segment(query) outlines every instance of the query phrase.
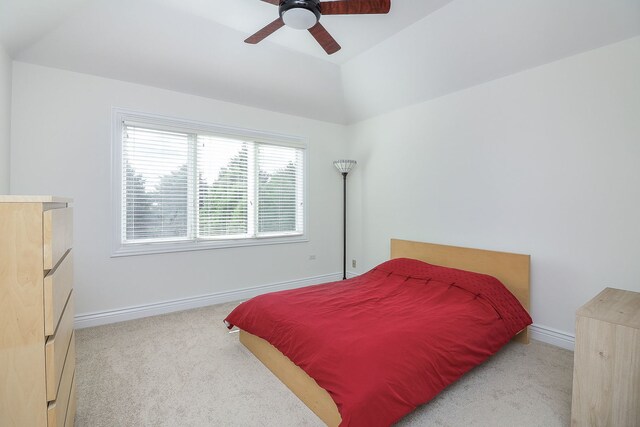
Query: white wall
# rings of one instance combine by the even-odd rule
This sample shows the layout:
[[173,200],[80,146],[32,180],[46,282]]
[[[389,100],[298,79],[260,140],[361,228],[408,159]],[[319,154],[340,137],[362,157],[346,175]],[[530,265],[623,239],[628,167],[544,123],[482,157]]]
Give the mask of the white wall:
[[[333,169],[332,161],[346,154],[345,127],[130,83],[15,62],[13,72],[11,193],[48,193],[73,197],[75,201],[75,263],[77,312],[82,314],[214,293],[338,272],[341,268],[341,176]],[[175,117],[298,136],[308,138],[310,162],[309,243],[303,243],[116,258],[110,258],[112,227],[110,199],[111,110],[113,106]],[[316,255],[316,260],[309,260],[309,255]]]
[[[13,64],[11,147],[11,192],[67,195],[75,198],[75,226],[77,313],[84,314],[335,273],[341,268],[341,179],[330,163],[346,154],[360,162],[349,178],[349,259],[357,259],[359,273],[388,258],[388,240],[393,237],[532,254],[532,314],[537,325],[572,335],[574,311],[606,285],[639,291],[640,185],[640,37],[611,45],[386,114],[345,127],[164,90],[17,62]],[[158,114],[307,137],[310,145],[310,243],[118,258],[110,258],[110,130],[112,106],[129,108]]]
[[12,76],[12,61],[0,43],[0,194],[5,194],[9,193],[10,166],[10,133]]
[[388,258],[388,242],[391,237],[532,254],[532,314],[535,324],[572,334],[574,330],[574,311],[606,286],[640,291],[640,121],[640,37],[627,40],[358,123],[350,128],[351,156],[360,163],[351,175],[350,258],[357,258],[361,272]]

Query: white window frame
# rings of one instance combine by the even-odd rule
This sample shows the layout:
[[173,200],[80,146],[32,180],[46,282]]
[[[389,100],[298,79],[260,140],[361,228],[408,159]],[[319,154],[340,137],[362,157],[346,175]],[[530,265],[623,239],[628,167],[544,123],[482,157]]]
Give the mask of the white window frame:
[[[308,190],[309,186],[309,157],[308,144],[304,138],[261,131],[233,127],[175,118],[114,107],[112,111],[111,189],[112,219],[112,257],[139,255],[250,246],[308,242],[309,208]],[[300,148],[303,150],[303,225],[302,232],[291,235],[263,236],[227,239],[223,238],[164,242],[122,243],[122,143],[123,125],[125,121],[130,122],[139,122],[144,124],[193,132],[197,131],[234,138],[249,139],[255,142]]]

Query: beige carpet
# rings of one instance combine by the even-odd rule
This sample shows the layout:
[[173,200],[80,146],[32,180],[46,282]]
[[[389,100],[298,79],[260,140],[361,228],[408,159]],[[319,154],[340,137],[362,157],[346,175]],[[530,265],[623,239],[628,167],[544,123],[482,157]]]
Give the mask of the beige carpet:
[[[239,343],[236,334],[228,334],[221,321],[236,304],[225,304],[215,306],[77,331],[77,386],[78,404],[76,425],[82,427],[119,426],[323,426],[317,417]],[[510,344],[483,365],[473,370],[431,402],[419,408],[400,422],[398,426],[569,426],[573,353],[535,341],[531,345]]]

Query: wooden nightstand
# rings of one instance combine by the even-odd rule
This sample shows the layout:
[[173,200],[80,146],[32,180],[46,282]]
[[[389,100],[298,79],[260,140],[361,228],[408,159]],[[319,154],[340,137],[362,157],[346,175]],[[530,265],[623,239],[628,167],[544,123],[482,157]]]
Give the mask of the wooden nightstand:
[[622,426],[627,427],[640,426],[640,293],[607,288],[578,310],[576,314],[576,338],[574,360],[572,411],[571,426]]

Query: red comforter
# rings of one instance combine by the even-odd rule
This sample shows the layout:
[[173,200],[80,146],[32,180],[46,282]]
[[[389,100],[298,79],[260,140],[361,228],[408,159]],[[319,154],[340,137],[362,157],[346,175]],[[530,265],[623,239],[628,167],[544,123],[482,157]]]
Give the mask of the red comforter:
[[495,277],[436,266],[409,259],[396,259],[384,263],[358,277],[348,280],[262,295],[240,304],[225,320],[229,327],[234,325],[269,342],[300,367],[331,395],[342,417],[341,426],[389,426],[420,405],[429,401],[448,385],[496,352],[518,332],[531,323],[531,318],[511,293]]

